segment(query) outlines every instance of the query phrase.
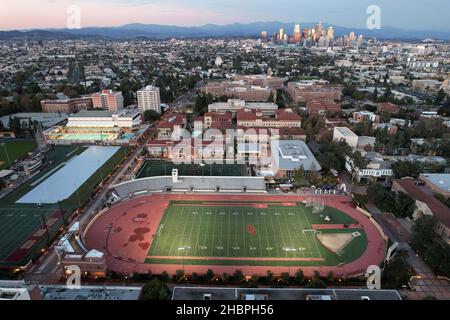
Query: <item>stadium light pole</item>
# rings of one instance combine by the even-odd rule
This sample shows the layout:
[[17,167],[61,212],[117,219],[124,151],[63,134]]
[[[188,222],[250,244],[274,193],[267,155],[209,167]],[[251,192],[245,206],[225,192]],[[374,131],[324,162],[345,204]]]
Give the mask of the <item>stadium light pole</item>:
[[61,216],[64,226],[66,225],[66,222],[62,208],[60,200],[58,200],[58,205]]
[[7,150],[6,144],[7,143],[3,142],[1,144],[3,147],[5,151],[5,152],[9,165],[10,169],[12,167],[10,158]]
[[103,182],[103,176],[102,167],[100,161],[101,160],[98,160],[99,168],[99,170],[101,178],[101,182]]
[[78,202],[79,207],[81,207],[81,203],[78,190],[79,189],[76,183],[74,183],[75,189],[76,187],[75,191],[76,189],[76,194]]

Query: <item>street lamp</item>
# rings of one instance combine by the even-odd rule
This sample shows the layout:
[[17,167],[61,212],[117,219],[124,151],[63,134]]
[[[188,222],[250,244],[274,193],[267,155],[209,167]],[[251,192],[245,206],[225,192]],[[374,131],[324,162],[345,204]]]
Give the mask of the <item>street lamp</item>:
[[179,247],[178,250],[181,251],[182,251],[182,258],[183,270],[183,274],[185,271],[185,256],[184,251],[185,253],[188,249],[188,247],[184,246],[183,247]]
[[[291,267],[293,259],[292,255],[290,255],[289,273],[289,277],[291,274]],[[298,250],[294,248],[286,248],[286,250],[285,248],[286,252],[290,253],[291,252],[295,252]]]

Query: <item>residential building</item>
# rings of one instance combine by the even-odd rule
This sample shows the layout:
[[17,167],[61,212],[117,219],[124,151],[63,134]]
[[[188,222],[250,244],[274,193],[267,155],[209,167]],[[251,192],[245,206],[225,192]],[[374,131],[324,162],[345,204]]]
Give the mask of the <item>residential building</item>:
[[103,109],[115,112],[120,111],[124,108],[124,101],[123,97],[122,92],[116,92],[112,90],[103,90],[100,92],[92,95],[92,103],[94,109]]
[[137,92],[137,97],[139,112],[143,113],[148,110],[152,110],[158,113],[161,113],[160,88],[150,85],[143,88]]

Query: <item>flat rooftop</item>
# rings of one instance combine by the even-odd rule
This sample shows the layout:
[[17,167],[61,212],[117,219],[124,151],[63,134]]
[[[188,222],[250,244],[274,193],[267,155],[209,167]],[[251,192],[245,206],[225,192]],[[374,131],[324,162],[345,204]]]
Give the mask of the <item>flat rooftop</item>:
[[423,177],[436,187],[445,192],[450,192],[450,174],[422,174],[421,176]]
[[125,287],[103,286],[83,286],[79,289],[70,290],[61,285],[57,285],[53,286],[39,286],[43,300],[111,300],[115,301],[120,300],[138,300],[141,291],[141,287]]
[[70,113],[69,118],[93,118],[91,117],[97,118],[99,117],[110,118],[114,115],[118,115],[120,118],[127,117],[132,117],[136,115],[140,111],[137,109],[123,109],[122,111],[116,112],[105,110],[84,110],[77,112],[79,113],[71,114]]
[[275,162],[278,169],[283,170],[294,170],[302,167],[306,170],[311,171],[321,171],[321,166],[317,161],[309,148],[303,141],[299,140],[272,140],[271,143],[272,158]]
[[175,287],[172,296],[172,300],[203,300],[204,294],[211,294],[211,300],[242,300],[243,295],[252,296],[264,296],[269,300],[306,300],[307,296],[312,295],[332,296],[336,300],[362,300],[362,297],[369,297],[370,300],[402,300],[400,294],[394,290],[379,290],[357,289],[294,289],[285,288],[283,289],[271,288],[257,288],[253,289],[239,288],[202,287]]
[[352,131],[349,128],[345,127],[336,127],[335,130],[336,130],[344,136],[347,137],[357,137],[357,135]]

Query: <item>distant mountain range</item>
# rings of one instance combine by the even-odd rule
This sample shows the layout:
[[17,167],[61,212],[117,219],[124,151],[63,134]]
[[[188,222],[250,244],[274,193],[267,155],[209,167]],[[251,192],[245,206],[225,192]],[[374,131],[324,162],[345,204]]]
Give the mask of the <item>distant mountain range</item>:
[[[0,40],[30,39],[39,39],[43,40],[56,39],[66,40],[73,39],[128,39],[145,38],[152,39],[185,38],[226,37],[258,37],[262,31],[267,31],[270,35],[277,32],[282,26],[288,34],[292,34],[294,27],[294,23],[270,22],[254,22],[256,23],[242,24],[237,23],[225,25],[217,25],[211,24],[200,26],[191,27],[168,25],[144,24],[134,23],[116,27],[89,27],[78,29],[60,29],[26,30],[0,31]],[[387,26],[377,30],[372,30],[334,26],[335,36],[341,36],[354,31],[357,35],[361,34],[367,38],[389,39],[422,40],[428,38],[446,40],[450,40],[450,31],[409,31]],[[303,23],[302,27],[311,27],[315,25],[314,23]],[[324,27],[329,26],[324,23]]]

